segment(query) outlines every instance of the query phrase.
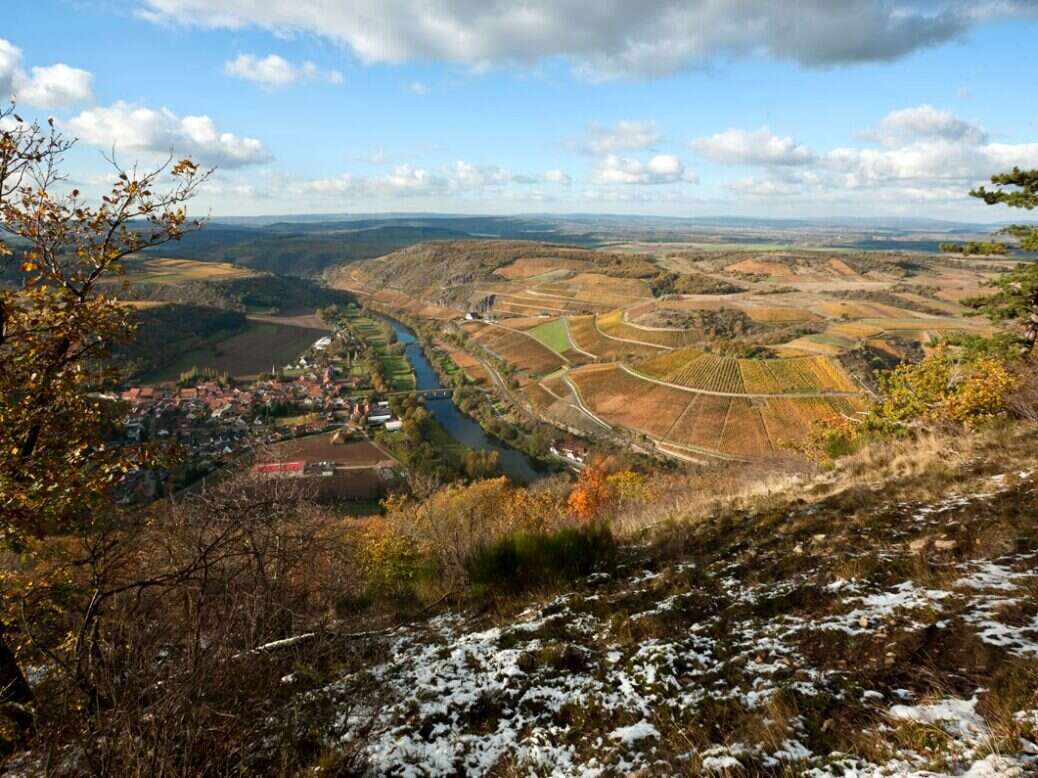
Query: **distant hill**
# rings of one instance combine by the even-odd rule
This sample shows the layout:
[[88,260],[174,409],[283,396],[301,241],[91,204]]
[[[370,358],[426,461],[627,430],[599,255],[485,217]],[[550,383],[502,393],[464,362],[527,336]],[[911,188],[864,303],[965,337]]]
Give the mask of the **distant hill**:
[[252,270],[227,264],[184,260],[166,257],[160,258],[147,257],[137,262],[127,262],[128,287],[124,290],[119,279],[118,296],[127,300],[169,302],[245,312],[293,312],[303,310],[309,312],[332,303],[349,301],[348,293],[328,288],[313,280]]
[[[529,241],[466,240],[429,242],[403,249],[378,259],[366,262],[360,267],[371,285],[377,287],[391,287],[416,295],[439,289],[447,291],[478,283],[503,280],[494,272],[521,259],[548,258],[559,262],[560,266],[587,263],[586,271],[619,277],[649,279],[661,271],[645,257],[637,254],[599,251],[567,245]],[[344,272],[343,268],[336,268],[328,273],[329,282],[334,285]]]
[[348,232],[289,232],[286,225],[278,225],[262,230],[208,229],[188,236],[177,244],[162,247],[163,254],[208,261],[232,262],[250,268],[287,275],[318,276],[325,268],[338,264],[380,256],[400,248],[435,239],[461,239],[469,236],[452,230],[423,227],[379,227]]
[[287,275],[317,276],[330,266],[382,256],[402,248],[433,240],[498,239],[506,240],[518,238],[579,243],[589,243],[587,237],[562,234],[546,221],[498,217],[474,217],[440,218],[408,217],[397,219],[365,219],[316,222],[276,222],[256,227],[246,227],[215,223],[198,232],[187,235],[179,242],[165,245],[155,253],[207,261],[232,262],[246,267]]

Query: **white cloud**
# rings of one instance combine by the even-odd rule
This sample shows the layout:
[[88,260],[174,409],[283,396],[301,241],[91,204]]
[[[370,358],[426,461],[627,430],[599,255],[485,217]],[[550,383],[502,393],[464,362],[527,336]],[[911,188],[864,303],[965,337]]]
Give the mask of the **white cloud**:
[[203,165],[214,165],[224,168],[235,168],[269,161],[271,156],[258,139],[240,137],[228,132],[221,132],[209,116],[178,116],[164,108],[158,110],[135,106],[119,101],[107,107],[99,107],[83,111],[68,122],[69,129],[83,141],[107,149],[115,148],[116,153],[127,152],[162,155],[172,152],[177,155],[190,156]]
[[775,179],[760,179],[752,177],[748,177],[728,184],[728,189],[734,193],[743,196],[762,197],[785,196],[797,194],[799,190],[797,186]]
[[[811,156],[800,166],[770,166],[768,176],[743,179],[726,185],[733,193],[746,196],[811,196],[818,199],[855,193],[859,199],[866,193],[870,201],[896,202],[898,198],[915,201],[962,200],[972,186],[987,179],[991,174],[1015,166],[1030,168],[1038,166],[1038,143],[1005,144],[989,142],[987,133],[980,126],[926,105],[892,111],[874,129],[862,136],[874,145],[863,146],[842,146]],[[719,155],[726,161],[749,161],[767,165],[769,154],[749,154]],[[737,144],[719,145],[714,151],[736,148],[747,151]]]
[[6,101],[14,92],[14,85],[15,75],[18,71],[21,61],[21,51],[7,40],[0,38],[0,101]]
[[885,144],[894,144],[907,138],[931,138],[952,141],[964,141],[976,144],[984,143],[987,139],[987,132],[978,125],[961,119],[948,112],[927,104],[893,111],[883,118],[874,132],[867,135]]
[[880,149],[838,148],[827,153],[823,161],[823,168],[841,175],[845,186],[858,187],[893,181],[955,180],[969,182],[984,179],[1003,168],[1017,165],[1032,167],[1038,164],[1038,143],[1026,144],[992,144],[976,145],[963,141],[927,140],[897,147]]
[[805,145],[799,144],[791,137],[780,137],[774,134],[765,126],[753,131],[732,129],[706,137],[693,140],[690,146],[703,157],[719,162],[733,164],[783,165],[801,165],[811,161],[814,155]]
[[21,68],[22,51],[5,39],[0,38],[0,101],[4,101],[13,96],[20,102],[43,109],[61,108],[93,101],[92,83],[94,78],[90,72],[63,64],[32,67],[28,73]]
[[294,64],[274,53],[262,58],[250,53],[243,53],[224,63],[224,72],[230,76],[258,84],[267,89],[275,89],[289,86],[298,82],[319,79],[334,84],[342,83],[343,79],[341,72],[334,70],[322,70],[311,62],[305,62],[300,65]]
[[313,0],[139,0],[141,15],[152,20],[233,29],[256,26],[282,34],[302,32],[317,34],[351,49],[365,62],[446,61],[473,66],[531,64],[554,57],[568,58],[578,70],[596,78],[619,76],[657,76],[696,66],[722,56],[767,56],[813,66],[893,60],[917,50],[945,43],[988,21],[1034,12],[1034,4],[1025,0],[802,0],[794,5],[767,0],[599,0],[595,3],[528,0],[522,3],[427,0],[355,0],[348,2]]
[[410,84],[408,88],[411,93],[419,96],[423,96],[427,94],[429,90],[427,85],[419,81],[415,81]]
[[451,171],[450,180],[452,188],[463,190],[499,186],[514,181],[515,177],[505,169],[495,166],[479,166],[458,160]]
[[587,130],[586,149],[592,153],[598,155],[606,155],[621,151],[630,151],[647,149],[659,141],[660,137],[654,121],[620,121],[611,127],[595,123],[590,124]]
[[694,184],[697,180],[694,175],[687,173],[681,160],[670,154],[658,154],[652,157],[646,162],[634,159],[624,158],[611,154],[600,160],[593,173],[592,180],[599,185],[663,184],[683,181]]
[[543,177],[545,182],[565,186],[569,186],[572,182],[571,176],[560,169],[553,169],[545,172]]
[[[409,164],[396,165],[386,174],[364,177],[351,174],[290,182],[287,186],[288,191],[303,195],[361,197],[406,197],[429,196],[443,197],[491,192],[502,196],[521,191],[513,187],[537,183],[539,178],[513,173],[503,167],[492,165],[478,165],[460,160],[437,171]],[[522,197],[529,196],[528,191]]]

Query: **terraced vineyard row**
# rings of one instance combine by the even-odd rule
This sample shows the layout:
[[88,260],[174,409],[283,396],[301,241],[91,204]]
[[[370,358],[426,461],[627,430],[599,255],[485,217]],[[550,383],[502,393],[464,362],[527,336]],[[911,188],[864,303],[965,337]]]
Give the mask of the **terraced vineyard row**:
[[634,359],[659,354],[661,349],[655,347],[611,339],[606,337],[597,329],[593,315],[592,316],[572,317],[568,319],[569,333],[574,345],[579,349],[590,353],[603,360]]
[[690,331],[662,329],[658,330],[645,329],[634,326],[624,320],[624,312],[621,308],[598,316],[598,325],[601,331],[614,337],[654,344],[670,348],[679,348],[696,339],[696,333]]
[[688,393],[640,379],[615,366],[603,367],[591,366],[570,372],[569,377],[579,390],[583,401],[591,411],[610,423],[662,438],[685,410],[692,399]]
[[687,348],[646,361],[637,367],[638,372],[665,382],[703,391],[739,394],[773,394],[817,392],[857,392],[858,388],[838,363],[826,356],[760,360],[723,357],[707,353],[695,348]]
[[548,373],[561,367],[564,363],[560,356],[527,335],[502,327],[485,325],[480,328],[467,325],[466,330],[470,332],[475,341],[505,361],[519,369],[538,375]]
[[855,392],[859,389],[841,367],[832,359],[821,356],[770,360],[738,360],[747,393],[774,394],[804,392]]
[[547,408],[555,402],[556,398],[539,384],[535,382],[531,382],[521,390],[522,393],[535,409],[539,410],[543,410]]
[[739,458],[760,458],[803,443],[810,432],[819,424],[835,421],[842,416],[852,416],[866,407],[866,401],[860,397],[786,397],[759,399],[690,393],[642,379],[614,366],[588,367],[570,371],[569,378],[579,389],[581,398],[591,411],[610,424],[635,430],[680,447]]
[[844,416],[853,417],[857,413],[865,409],[867,404],[863,398],[770,398],[761,408],[762,418],[773,447],[780,449],[801,444],[809,433],[820,424],[832,423]]

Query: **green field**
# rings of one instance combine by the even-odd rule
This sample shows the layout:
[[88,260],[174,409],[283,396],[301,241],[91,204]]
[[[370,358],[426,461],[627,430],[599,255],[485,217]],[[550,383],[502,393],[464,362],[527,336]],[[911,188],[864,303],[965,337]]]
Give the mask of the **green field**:
[[[415,389],[415,378],[409,362],[404,355],[393,355],[387,352],[389,344],[385,334],[384,329],[378,321],[362,316],[351,316],[350,325],[357,335],[367,343],[378,356],[390,388],[394,391],[406,391]],[[354,366],[355,375],[358,368]]]
[[572,345],[568,337],[564,320],[560,318],[539,325],[529,330],[528,333],[550,349],[560,354],[572,349]]
[[413,390],[415,386],[415,379],[409,363],[404,355],[399,356],[380,353],[380,360],[383,366],[386,378],[392,390],[397,391]]

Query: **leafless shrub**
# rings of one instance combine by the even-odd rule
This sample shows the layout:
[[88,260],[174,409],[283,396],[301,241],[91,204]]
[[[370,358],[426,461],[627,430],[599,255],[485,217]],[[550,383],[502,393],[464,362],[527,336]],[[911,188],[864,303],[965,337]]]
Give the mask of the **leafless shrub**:
[[257,481],[241,476],[209,490],[140,514],[126,524],[63,546],[60,561],[87,586],[89,597],[43,619],[31,617],[53,607],[59,592],[42,590],[24,598],[25,631],[38,647],[55,644],[42,631],[67,631],[66,649],[47,651],[40,657],[49,674],[39,687],[39,734],[34,752],[66,755],[37,766],[43,774],[152,776],[290,773],[318,757],[323,747],[314,722],[330,714],[300,694],[292,673],[302,667],[318,673],[340,649],[321,636],[278,651],[253,651],[258,646],[287,638],[332,618],[336,603],[350,588],[352,567],[347,547],[339,541],[340,523],[307,501],[298,485],[290,481]]

